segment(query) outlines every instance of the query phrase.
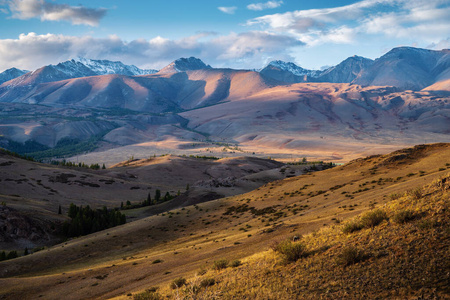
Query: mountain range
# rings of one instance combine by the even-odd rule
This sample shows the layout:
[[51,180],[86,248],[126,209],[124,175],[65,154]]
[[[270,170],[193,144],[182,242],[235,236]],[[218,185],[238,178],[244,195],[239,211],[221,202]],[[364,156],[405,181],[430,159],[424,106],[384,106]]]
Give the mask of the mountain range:
[[[54,65],[46,66],[0,84],[0,144],[11,149],[11,142],[35,142],[44,147],[55,147],[65,139],[85,141],[98,136],[97,145],[103,145],[107,149],[121,149],[130,145],[139,145],[137,153],[150,146],[153,151],[176,153],[180,151],[197,155],[205,151],[216,151],[220,142],[237,145],[246,153],[283,154],[292,151],[327,159],[348,159],[350,155],[367,153],[375,145],[384,145],[388,150],[417,143],[446,141],[450,132],[450,69],[449,50],[435,51],[400,46],[374,61],[357,56],[350,57],[336,66],[321,71],[304,69],[292,63],[273,61],[260,71],[213,68],[195,57],[178,59],[159,71],[143,70],[117,62],[79,58]],[[118,157],[107,163],[120,162],[124,157]],[[200,142],[203,146],[188,146]],[[95,160],[99,157],[85,157]]]
[[[409,47],[397,47],[375,60],[369,59],[355,55],[346,59],[337,65],[323,70],[309,70],[301,67],[292,62],[286,62],[278,60],[272,61],[258,72],[262,75],[276,80],[283,84],[306,82],[352,83],[364,86],[393,86],[403,89],[419,90],[440,82],[450,80],[450,50],[446,49],[438,51]],[[165,74],[213,68],[196,57],[182,58],[176,60],[160,70],[144,70],[132,65],[126,65],[121,62],[114,62],[106,60],[93,60],[79,57],[74,59],[54,65],[44,66],[32,72],[23,71],[15,68],[8,69],[0,74],[0,84],[19,77],[21,78],[11,82],[5,86],[12,87],[22,84],[36,84],[83,77],[114,74],[130,76],[146,75],[156,73]]]

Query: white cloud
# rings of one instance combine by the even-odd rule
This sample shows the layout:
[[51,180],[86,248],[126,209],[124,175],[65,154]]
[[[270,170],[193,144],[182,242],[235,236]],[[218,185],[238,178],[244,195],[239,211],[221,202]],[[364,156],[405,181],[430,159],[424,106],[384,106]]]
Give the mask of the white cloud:
[[256,3],[247,5],[247,9],[251,10],[260,11],[266,9],[271,9],[276,8],[282,5],[283,3],[283,1],[267,1],[269,2],[261,3]]
[[317,45],[323,43],[352,43],[358,40],[358,36],[378,35],[393,38],[412,38],[429,43],[446,38],[450,35],[450,0],[364,0],[345,6],[330,8],[293,11],[280,14],[267,15],[252,19],[246,23],[250,26],[260,25],[265,30],[269,29],[273,31],[294,36],[309,45]]
[[429,44],[426,48],[435,50],[450,49],[450,37],[447,38],[439,41],[440,42]]
[[230,14],[234,14],[237,9],[238,8],[234,6],[232,7],[218,7],[219,10],[225,13]]
[[82,24],[92,26],[98,26],[99,22],[106,14],[106,9],[102,8],[95,9],[93,8],[88,8],[81,6],[70,6],[66,4],[59,4],[47,2],[44,0],[12,0],[7,2],[13,18],[22,19],[40,18],[43,21],[67,21],[73,24],[78,25]]
[[89,36],[78,37],[52,34],[39,35],[34,33],[23,34],[17,39],[0,39],[0,71],[12,67],[31,70],[36,69],[44,65],[53,64],[79,56],[96,59],[120,60],[128,64],[133,64],[145,68],[153,68],[160,69],[175,59],[182,57],[196,56],[215,67],[254,68],[260,67],[269,59],[273,57],[282,57],[286,59],[293,59],[289,54],[290,49],[304,45],[299,41],[292,37],[260,31],[242,33],[231,33],[225,36],[219,36],[213,33],[203,33],[177,40],[171,40],[159,36],[149,40],[139,39],[127,42],[115,35],[104,38],[96,38]]

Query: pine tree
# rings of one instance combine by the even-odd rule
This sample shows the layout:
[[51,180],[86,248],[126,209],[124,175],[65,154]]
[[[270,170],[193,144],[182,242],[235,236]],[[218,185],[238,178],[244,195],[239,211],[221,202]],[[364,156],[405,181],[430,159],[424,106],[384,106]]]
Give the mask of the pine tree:
[[156,189],[155,192],[155,203],[158,203],[160,201],[161,195],[161,191],[158,189]]
[[104,163],[103,162],[102,169],[106,169],[106,167]]
[[147,205],[151,205],[152,201],[151,203],[151,198],[150,193],[148,193],[146,205],[149,206]]
[[167,201],[171,199],[171,194],[170,196],[169,192],[166,192],[165,196],[164,197],[164,201]]
[[59,205],[58,212],[58,214],[62,214],[62,210],[61,205]]
[[29,254],[28,248],[26,247],[24,251],[24,256],[25,256]]

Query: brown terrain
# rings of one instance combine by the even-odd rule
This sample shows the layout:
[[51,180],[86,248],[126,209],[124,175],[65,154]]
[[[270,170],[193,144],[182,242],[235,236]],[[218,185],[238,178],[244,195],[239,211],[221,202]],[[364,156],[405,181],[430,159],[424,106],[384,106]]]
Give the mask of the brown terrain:
[[[23,257],[0,262],[0,294],[6,299],[59,299],[63,293],[67,299],[106,299],[116,297],[127,300],[152,287],[159,287],[161,293],[176,299],[181,292],[186,293],[190,290],[171,290],[168,286],[175,278],[184,277],[193,284],[197,273],[215,277],[217,281],[213,291],[229,299],[245,295],[251,298],[259,298],[248,286],[234,285],[244,290],[233,290],[219,271],[211,271],[213,262],[221,259],[240,260],[245,264],[235,270],[241,274],[224,273],[246,282],[251,278],[241,276],[252,269],[266,272],[268,280],[272,280],[271,273],[287,272],[298,265],[284,266],[260,251],[270,250],[270,243],[294,236],[305,236],[316,231],[318,245],[324,242],[320,228],[335,228],[336,221],[343,223],[357,215],[377,208],[394,213],[397,199],[403,199],[402,206],[416,207],[418,203],[403,195],[413,195],[414,190],[421,189],[416,198],[428,202],[420,207],[422,222],[435,215],[437,221],[425,230],[433,230],[429,242],[444,251],[448,241],[448,231],[435,231],[448,225],[448,192],[445,187],[450,169],[450,144],[433,144],[400,150],[386,155],[377,155],[354,160],[345,165],[326,170],[270,182],[252,191],[189,206],[176,208],[153,216],[147,208],[140,208],[134,213],[140,217],[124,225],[70,240]],[[442,296],[449,294],[443,283],[448,281],[448,274],[443,273],[442,250],[438,256],[430,255],[435,261],[436,268],[424,292]],[[98,172],[97,176],[105,176],[124,167],[130,173],[153,163],[149,160],[127,164]],[[372,296],[392,297],[398,287],[392,286],[379,290],[371,282],[366,290]],[[4,195],[7,208],[18,208],[23,204],[33,200],[24,196],[16,197]],[[337,278],[334,287],[330,285],[331,296],[342,297],[345,291],[356,287],[344,287]],[[289,288],[278,291],[272,298],[298,297],[297,290]],[[331,229],[327,244],[340,243],[344,237]],[[38,169],[44,174],[44,165],[14,160],[17,170],[21,164]],[[321,289],[305,289],[305,298],[313,298]],[[406,296],[420,295],[421,289],[413,284]],[[401,240],[402,236],[396,235],[394,226],[392,230],[384,233],[391,239]],[[393,281],[404,289],[408,288],[408,283],[398,281],[400,274],[396,274]],[[69,193],[70,189],[81,191],[79,185],[71,184],[62,189]],[[313,272],[317,263],[313,254],[308,260]],[[368,269],[379,261],[370,259],[363,263]],[[324,283],[313,281],[321,273],[311,273],[318,275],[309,279],[313,287]],[[358,237],[365,240],[371,229],[364,229]],[[403,269],[408,275],[413,265],[405,264]],[[360,262],[346,270],[359,270]],[[440,190],[421,188],[431,184]],[[410,258],[416,260],[416,252],[412,252]],[[426,258],[421,264],[432,265]],[[339,247],[326,253],[331,256]],[[37,207],[44,207],[39,201],[35,200]],[[125,185],[132,185],[128,180],[123,179]],[[252,279],[263,280],[255,274]],[[253,281],[253,287],[261,284]],[[3,157],[6,162],[13,158]],[[386,251],[395,251],[388,246]],[[30,185],[25,181],[19,185]],[[56,184],[46,181],[45,185]],[[314,233],[309,240],[314,241]],[[98,178],[92,175],[91,181]],[[278,286],[274,280],[274,289]]]

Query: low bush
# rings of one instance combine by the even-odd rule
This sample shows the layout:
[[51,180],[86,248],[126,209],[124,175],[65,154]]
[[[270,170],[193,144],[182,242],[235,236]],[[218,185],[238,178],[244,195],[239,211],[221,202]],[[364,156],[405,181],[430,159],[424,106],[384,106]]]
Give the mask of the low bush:
[[414,200],[418,200],[418,199],[422,198],[423,194],[423,192],[422,188],[415,188],[417,189],[412,189],[407,191],[407,194],[413,198]]
[[342,229],[343,233],[353,233],[353,232],[361,230],[363,227],[361,223],[357,221],[350,221],[345,223]]
[[301,258],[306,256],[307,254],[306,247],[303,243],[299,242],[293,242],[289,240],[285,240],[285,241],[279,243],[275,245],[274,244],[273,250],[283,255],[284,260],[289,263],[294,262]]
[[140,293],[134,295],[133,298],[135,300],[162,300],[163,298],[160,294],[155,292],[156,291],[147,290],[147,291]]
[[176,289],[181,287],[185,285],[186,285],[187,281],[185,278],[181,277],[174,279],[170,286],[172,289]]
[[200,286],[203,287],[208,287],[214,285],[216,282],[214,278],[206,278],[204,279],[200,282]]
[[241,266],[242,264],[240,260],[233,260],[230,264],[230,266],[234,268],[237,267]]
[[414,219],[415,217],[415,215],[413,211],[409,210],[403,210],[396,212],[393,217],[393,221],[397,223],[402,224],[410,221]]
[[217,270],[221,270],[227,268],[229,264],[228,260],[226,259],[219,259],[221,260],[214,261],[213,269]]
[[336,261],[338,264],[346,266],[354,264],[359,262],[363,260],[365,255],[362,251],[357,248],[353,246],[348,246],[342,250],[341,254],[337,257]]
[[365,213],[361,218],[361,223],[364,228],[374,227],[380,224],[383,220],[387,219],[387,215],[386,212],[380,209],[378,209]]

